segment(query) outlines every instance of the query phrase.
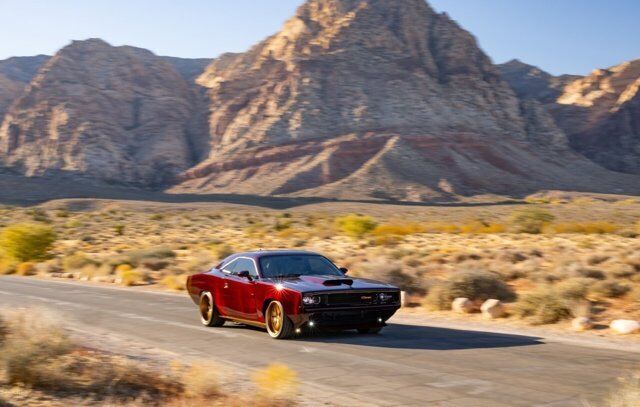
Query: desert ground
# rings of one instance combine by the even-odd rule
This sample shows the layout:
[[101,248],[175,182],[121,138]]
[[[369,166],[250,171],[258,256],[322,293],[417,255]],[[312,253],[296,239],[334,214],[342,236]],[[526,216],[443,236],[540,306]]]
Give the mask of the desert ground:
[[[225,202],[199,202],[181,203],[104,199],[61,199],[31,205],[4,205],[0,210],[1,273],[64,281],[75,281],[125,287],[141,291],[183,291],[186,275],[206,270],[232,252],[257,249],[294,248],[322,252],[340,266],[348,267],[350,275],[385,280],[397,285],[407,293],[406,304],[411,315],[448,318],[471,322],[483,320],[478,308],[486,299],[500,299],[505,312],[490,324],[524,329],[543,326],[569,334],[574,318],[588,319],[587,332],[570,334],[614,337],[609,325],[615,319],[640,320],[640,199],[633,197],[551,193],[532,196],[520,201],[396,205],[366,202],[283,202],[247,205]],[[146,367],[131,374],[135,377],[153,374],[153,386],[141,388],[133,378],[109,394],[99,394],[86,383],[103,381],[126,372],[132,361],[93,346],[80,345],[65,336],[60,348],[52,350],[55,363],[63,363],[65,372],[73,366],[86,366],[106,360],[109,367],[98,378],[86,377],[75,384],[92,403],[157,403],[150,393],[182,406],[215,391],[221,404],[230,401],[220,387],[212,390],[190,383],[190,372],[202,366],[186,364],[169,371]],[[2,397],[14,404],[25,398],[24,388],[45,405],[60,401],[60,385],[53,394],[27,370],[27,376],[8,381],[5,373]],[[275,399],[236,388],[234,395],[245,401],[256,394],[264,405],[293,402],[289,394]],[[472,306],[467,313],[452,312],[452,301],[460,297],[468,298]],[[7,324],[25,336],[19,318],[9,316]],[[268,382],[271,369],[286,369],[286,365],[263,366]],[[638,333],[615,338],[637,344]],[[44,324],[43,334],[61,328]],[[283,375],[295,377],[295,369]],[[167,387],[166,380],[179,385]]]
[[[424,308],[424,312],[449,310],[455,297],[467,297],[478,306],[486,299],[498,298],[505,304],[508,318],[535,324],[563,323],[577,316],[589,317],[596,329],[604,329],[612,319],[640,319],[640,198],[548,194],[531,197],[523,201],[494,204],[472,203],[404,206],[353,202],[330,202],[306,204],[280,209],[224,203],[196,203],[182,204],[86,199],[55,200],[35,206],[7,206],[0,210],[0,227],[35,227],[50,231],[53,237],[45,253],[33,259],[5,254],[2,261],[1,273],[77,279],[133,286],[146,286],[183,291],[186,275],[206,270],[233,252],[260,249],[295,248],[324,253],[338,265],[348,267],[351,275],[389,281],[406,291],[408,306]],[[0,243],[10,247],[10,237]]]

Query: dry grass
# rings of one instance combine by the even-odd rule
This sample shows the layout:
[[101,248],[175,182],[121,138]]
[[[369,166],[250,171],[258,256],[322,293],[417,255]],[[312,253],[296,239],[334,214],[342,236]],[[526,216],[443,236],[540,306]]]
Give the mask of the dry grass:
[[221,382],[219,366],[209,363],[187,366],[175,363],[171,369],[146,363],[94,349],[83,347],[64,330],[62,318],[41,309],[0,312],[0,389],[23,388],[46,395],[52,399],[62,401],[70,397],[70,404],[76,404],[78,399],[82,399],[82,405],[104,405],[123,406],[132,404],[157,406],[162,405],[188,406],[205,404],[215,406],[252,405],[274,406],[279,405],[295,405],[297,381],[295,372],[283,365],[270,366],[256,373],[255,387],[259,396],[251,396],[254,392],[233,393],[234,385]]

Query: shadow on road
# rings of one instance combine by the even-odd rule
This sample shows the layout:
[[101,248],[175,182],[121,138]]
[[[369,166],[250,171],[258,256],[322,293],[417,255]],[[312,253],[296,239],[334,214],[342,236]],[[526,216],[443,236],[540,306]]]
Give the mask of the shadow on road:
[[339,343],[360,346],[403,349],[432,350],[450,350],[496,348],[526,346],[541,344],[540,338],[518,335],[471,331],[445,328],[396,324],[391,324],[378,335],[362,335],[352,331],[348,331],[340,333],[316,333],[303,336],[296,341],[305,342]]

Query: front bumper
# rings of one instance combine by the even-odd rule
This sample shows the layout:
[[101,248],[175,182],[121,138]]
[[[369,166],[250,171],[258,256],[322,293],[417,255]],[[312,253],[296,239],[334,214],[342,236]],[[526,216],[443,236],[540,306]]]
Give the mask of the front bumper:
[[301,314],[288,316],[293,321],[295,329],[302,328],[333,328],[346,329],[367,328],[385,326],[386,321],[393,316],[400,307],[400,305],[371,305],[373,306],[329,308],[324,308],[305,310]]

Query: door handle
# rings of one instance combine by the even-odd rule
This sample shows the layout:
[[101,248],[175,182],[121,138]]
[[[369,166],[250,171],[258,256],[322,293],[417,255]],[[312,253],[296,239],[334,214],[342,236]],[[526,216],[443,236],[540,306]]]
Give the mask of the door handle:
[[229,286],[227,282],[225,282],[224,287],[225,289],[229,288]]

